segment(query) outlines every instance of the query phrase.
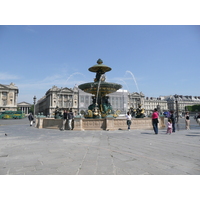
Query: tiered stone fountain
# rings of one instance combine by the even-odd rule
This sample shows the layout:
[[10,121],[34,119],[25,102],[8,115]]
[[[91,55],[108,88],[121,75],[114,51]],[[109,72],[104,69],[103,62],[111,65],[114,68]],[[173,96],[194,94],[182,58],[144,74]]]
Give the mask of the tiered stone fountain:
[[110,83],[105,81],[106,80],[105,73],[112,70],[111,69],[111,68],[103,64],[103,61],[100,59],[98,59],[97,64],[89,68],[88,70],[96,73],[96,78],[95,76],[94,82],[85,83],[78,86],[80,89],[87,93],[93,94],[95,96],[92,96],[93,102],[88,108],[88,110],[84,117],[87,118],[99,118],[112,117],[116,118],[120,112],[119,110],[115,112],[114,112],[110,103],[109,102],[109,97],[105,95],[115,92],[119,89],[122,88],[122,85],[114,83]]

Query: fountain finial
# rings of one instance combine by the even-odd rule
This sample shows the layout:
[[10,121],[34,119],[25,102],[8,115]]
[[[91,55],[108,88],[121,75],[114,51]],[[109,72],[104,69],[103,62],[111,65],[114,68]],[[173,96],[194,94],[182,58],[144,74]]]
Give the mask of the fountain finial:
[[98,64],[102,64],[104,62],[100,59],[98,59],[97,62]]

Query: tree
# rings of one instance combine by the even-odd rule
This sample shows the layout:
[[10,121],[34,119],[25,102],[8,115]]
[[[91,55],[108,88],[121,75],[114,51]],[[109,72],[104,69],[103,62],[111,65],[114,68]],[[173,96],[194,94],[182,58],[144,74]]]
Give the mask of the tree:
[[29,111],[29,112],[33,114],[34,112],[34,105],[32,105]]

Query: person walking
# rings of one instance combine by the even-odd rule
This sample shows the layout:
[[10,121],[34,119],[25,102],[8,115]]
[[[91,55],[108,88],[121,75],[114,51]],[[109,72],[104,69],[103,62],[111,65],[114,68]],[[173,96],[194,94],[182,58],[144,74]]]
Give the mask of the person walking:
[[167,133],[171,134],[172,133],[172,129],[173,125],[172,124],[172,120],[170,119],[168,119],[167,130],[166,135]]
[[190,119],[189,112],[186,112],[185,117],[186,130],[190,130]]
[[170,111],[170,115],[169,119],[171,119],[172,125],[172,132],[175,132],[175,122],[174,111]]
[[31,112],[28,117],[30,123],[30,127],[31,125],[32,127],[34,118]]
[[156,108],[155,108],[152,115],[152,123],[155,134],[158,134],[158,122],[159,124],[158,118],[159,116]]
[[197,123],[200,125],[200,112],[196,118]]
[[68,124],[69,130],[73,130],[72,127],[72,121],[74,118],[74,116],[71,108],[68,114]]
[[63,117],[63,127],[62,125],[61,131],[64,131],[65,129],[65,125],[68,118],[68,114],[67,110],[64,110]]
[[132,117],[130,113],[131,112],[127,112],[126,119],[127,119],[128,131],[130,131],[131,121]]

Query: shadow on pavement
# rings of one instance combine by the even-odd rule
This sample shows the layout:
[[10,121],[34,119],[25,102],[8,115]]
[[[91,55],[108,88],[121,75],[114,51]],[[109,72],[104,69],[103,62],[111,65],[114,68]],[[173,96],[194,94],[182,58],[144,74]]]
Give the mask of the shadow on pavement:
[[152,135],[156,135],[154,133],[146,132],[141,132],[141,134],[145,134]]
[[192,134],[188,135],[185,136],[200,136],[200,135],[197,135]]

